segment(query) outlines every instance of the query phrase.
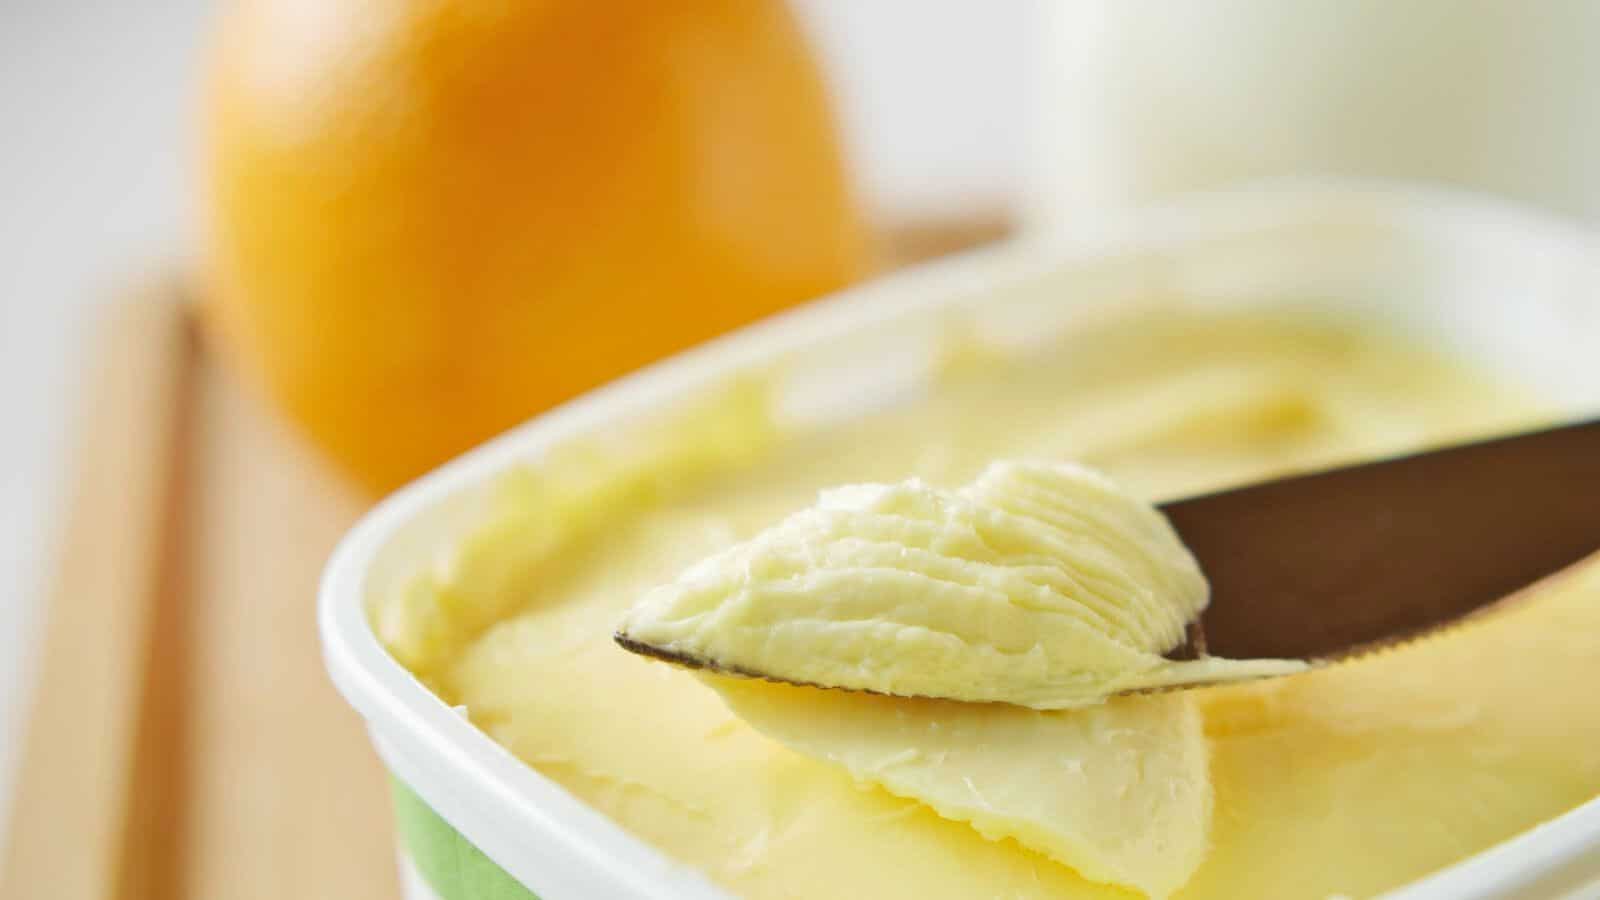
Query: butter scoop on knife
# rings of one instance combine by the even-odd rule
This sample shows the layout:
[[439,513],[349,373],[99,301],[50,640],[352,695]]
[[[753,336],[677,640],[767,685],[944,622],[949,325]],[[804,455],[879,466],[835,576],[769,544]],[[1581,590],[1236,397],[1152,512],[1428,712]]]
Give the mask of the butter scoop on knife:
[[644,597],[619,628],[615,639],[627,650],[690,667],[810,686],[1054,709],[1094,704],[1111,695],[1287,674],[1439,628],[1494,605],[1504,596],[1600,547],[1600,423],[1590,423],[1254,485],[1152,508],[1098,473],[1069,463],[995,462],[970,484],[950,491],[917,481],[840,487],[751,539],[713,555]]

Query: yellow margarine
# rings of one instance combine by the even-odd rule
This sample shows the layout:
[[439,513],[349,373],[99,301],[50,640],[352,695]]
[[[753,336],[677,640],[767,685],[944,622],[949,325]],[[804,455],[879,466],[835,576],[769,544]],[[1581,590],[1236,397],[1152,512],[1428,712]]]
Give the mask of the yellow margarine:
[[748,724],[804,753],[841,765],[855,778],[925,804],[943,817],[968,823],[989,840],[1010,839],[1071,867],[1090,880],[1131,886],[1157,898],[1166,896],[1186,882],[1205,856],[1212,799],[1201,715],[1182,695],[1120,698],[1086,709],[1050,713],[1014,706],[878,697],[708,675],[731,709]]
[[1186,628],[1208,604],[1208,585],[1197,564],[1161,513],[1096,472],[1072,463],[998,462],[961,490],[945,491],[919,481],[848,486],[825,491],[817,504],[691,567],[675,581],[649,592],[619,628],[618,639],[673,657],[736,673],[901,696],[1012,703],[1042,710],[1100,704],[1108,695],[1193,680],[1218,681],[1301,669],[1288,661],[1166,660],[1163,655],[1183,642]]
[[1132,886],[1165,897],[1187,880],[1201,861],[1208,834],[1211,794],[1200,718],[1186,697],[1106,699],[1113,694],[1192,680],[1217,681],[1301,670],[1291,661],[1166,660],[1208,601],[1208,583],[1163,514],[1092,470],[1067,462],[997,462],[960,490],[945,491],[917,480],[828,489],[817,504],[689,568],[676,581],[648,593],[617,632],[623,644],[719,670],[815,686],[965,702],[903,702],[803,687],[775,687],[716,677],[711,683],[744,721],[806,754],[840,764],[856,778],[917,801],[992,838],[1011,838],[1098,881]]
[[[830,485],[920,478],[931,484],[967,484],[994,458],[1083,459],[1146,500],[1181,496],[1294,471],[1535,424],[1539,417],[1520,396],[1410,347],[1346,330],[1282,321],[1186,313],[1178,309],[1085,326],[1026,362],[971,365],[908,405],[802,439],[743,439],[730,420],[616,437],[619,448],[574,448],[525,476],[564,494],[592,492],[603,504],[564,503],[582,527],[549,513],[503,516],[462,542],[470,556],[428,561],[428,572],[374,609],[395,647],[425,650],[405,657],[415,673],[495,740],[600,812],[742,897],[1131,897],[1090,877],[1114,878],[1156,893],[1177,879],[1186,845],[1168,844],[1178,861],[1119,874],[1188,804],[1184,747],[1205,749],[1215,798],[1209,837],[1179,900],[1370,896],[1474,853],[1600,793],[1600,707],[1571,700],[1571,685],[1600,683],[1600,566],[1590,564],[1518,607],[1479,626],[1367,659],[1289,678],[1188,692],[1174,700],[1198,711],[1205,738],[1162,740],[1168,755],[1110,754],[1126,763],[1092,785],[1069,777],[1088,752],[1061,753],[1059,782],[1030,742],[1006,782],[994,768],[967,798],[905,738],[921,701],[810,690],[853,705],[835,715],[782,716],[758,695],[724,697],[683,672],[618,650],[610,631],[638,597],[708,555],[750,538]],[[1069,844],[1044,852],[1027,847],[1029,816],[1050,813],[1052,798],[1110,789],[1125,777],[1129,796],[1150,799],[1164,786],[1177,797],[1166,807],[1085,803]],[[1000,760],[1014,732],[988,721],[972,730]],[[750,435],[772,435],[756,403],[743,412]],[[855,700],[894,710],[860,725]],[[1023,785],[1051,785],[1030,808]],[[1080,715],[996,707],[1034,718]],[[985,806],[1010,810],[980,823]],[[784,690],[741,680],[734,687]]]

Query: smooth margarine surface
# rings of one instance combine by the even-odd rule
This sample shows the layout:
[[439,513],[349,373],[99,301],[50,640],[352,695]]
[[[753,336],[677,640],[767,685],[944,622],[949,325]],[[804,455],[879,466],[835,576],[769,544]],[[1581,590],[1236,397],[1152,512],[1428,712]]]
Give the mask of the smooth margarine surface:
[[[1067,866],[902,797],[858,762],[857,773],[886,787],[866,787],[841,764],[814,759],[758,733],[697,679],[620,651],[610,639],[613,625],[643,592],[809,502],[827,485],[919,477],[932,484],[963,485],[995,457],[1082,459],[1148,498],[1174,497],[1299,469],[1397,451],[1533,422],[1519,398],[1406,348],[1333,329],[1177,314],[1104,325],[1065,340],[1028,365],[969,367],[911,407],[798,442],[771,442],[756,405],[748,412],[750,437],[721,417],[708,430],[653,432],[651,453],[574,451],[529,475],[546,495],[574,458],[605,504],[574,525],[547,512],[515,515],[515,487],[494,525],[464,542],[474,563],[448,558],[374,614],[421,650],[413,670],[502,745],[634,833],[740,894],[755,897],[1121,897],[1130,893],[1090,882]],[[1593,797],[1600,786],[1600,709],[1570,695],[1571,686],[1600,683],[1600,567],[1590,565],[1519,608],[1476,627],[1359,662],[1278,680],[1186,694],[1201,712],[1216,798],[1208,852],[1179,898],[1363,896],[1421,876]]]
[[1207,605],[1209,589],[1197,563],[1160,512],[1093,470],[1069,462],[1005,461],[990,464],[971,484],[947,490],[916,480],[892,484],[863,484],[827,489],[818,502],[752,537],[695,564],[670,583],[648,592],[620,625],[618,639],[722,671],[899,696],[1010,703],[1043,710],[1096,705],[1112,694],[1167,685],[1190,678],[1218,681],[1300,668],[1291,662],[1210,660],[1174,663],[1162,656],[1183,642],[1186,627]]
[[1212,804],[1202,720],[1194,704],[1179,694],[1115,699],[1083,710],[1041,711],[1013,706],[861,695],[721,676],[706,677],[741,720],[803,753],[840,765],[858,780],[923,804],[947,819],[967,823],[992,840],[1008,839],[1073,868],[1089,880],[1132,886],[1152,896],[1165,897],[1188,880],[1205,855]]

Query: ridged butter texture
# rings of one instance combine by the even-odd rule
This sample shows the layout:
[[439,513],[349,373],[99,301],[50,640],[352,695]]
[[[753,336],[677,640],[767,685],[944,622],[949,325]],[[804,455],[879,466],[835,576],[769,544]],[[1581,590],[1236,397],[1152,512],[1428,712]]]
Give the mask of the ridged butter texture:
[[[619,629],[627,639],[727,670],[801,683],[904,696],[1012,703],[1046,710],[1091,705],[1117,692],[1167,684],[1198,667],[1164,660],[1162,654],[1182,642],[1186,626],[1207,606],[1208,586],[1195,560],[1159,511],[1093,470],[1069,462],[1001,462],[991,464],[970,484],[948,491],[915,479],[897,484],[861,484],[825,490],[816,504],[689,568],[676,580],[648,593]],[[1212,679],[1273,669],[1272,665],[1209,661],[1199,664]]]

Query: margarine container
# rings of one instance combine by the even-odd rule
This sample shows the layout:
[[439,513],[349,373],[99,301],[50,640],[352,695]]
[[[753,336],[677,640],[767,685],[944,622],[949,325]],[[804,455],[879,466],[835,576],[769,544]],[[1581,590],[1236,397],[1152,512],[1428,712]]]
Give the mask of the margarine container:
[[[586,433],[624,434],[743,371],[781,372],[782,422],[793,434],[890,404],[932,378],[935,349],[953,316],[977,322],[985,342],[1021,353],[1094,309],[1157,295],[1221,310],[1301,307],[1428,342],[1540,392],[1546,401],[1577,416],[1600,410],[1600,239],[1568,223],[1478,198],[1386,183],[1271,181],[1182,200],[1072,242],[1019,240],[906,270],[783,314],[636,373],[537,418],[428,475],[379,504],[348,534],[327,567],[321,589],[320,625],[327,666],[338,688],[366,721],[376,750],[395,778],[401,865],[410,898],[663,898],[703,900],[728,896],[708,880],[631,835],[507,752],[426,689],[386,652],[368,623],[370,605],[460,535],[484,503],[496,475]],[[1388,896],[1410,900],[1600,896],[1600,804],[1600,798]]]

